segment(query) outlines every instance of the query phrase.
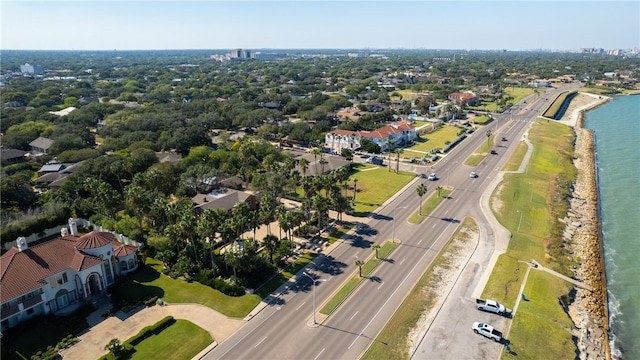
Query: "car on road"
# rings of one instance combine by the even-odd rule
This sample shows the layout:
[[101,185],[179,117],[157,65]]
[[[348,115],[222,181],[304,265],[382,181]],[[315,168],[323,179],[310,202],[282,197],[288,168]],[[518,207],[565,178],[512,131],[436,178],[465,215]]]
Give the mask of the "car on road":
[[501,140],[502,141],[507,141],[507,138],[506,137],[502,137]]
[[474,322],[472,326],[474,333],[482,335],[496,342],[503,342],[503,334],[492,326],[491,325],[479,322]]
[[497,155],[498,154],[497,151],[492,149],[490,152],[492,155]]
[[470,174],[470,178],[477,178],[478,176],[479,175],[475,172],[471,172]]
[[428,180],[430,181],[434,181],[438,179],[436,175],[436,173],[432,173],[428,176]]
[[360,154],[360,158],[365,159],[370,158],[370,156],[366,154],[362,154],[361,156]]

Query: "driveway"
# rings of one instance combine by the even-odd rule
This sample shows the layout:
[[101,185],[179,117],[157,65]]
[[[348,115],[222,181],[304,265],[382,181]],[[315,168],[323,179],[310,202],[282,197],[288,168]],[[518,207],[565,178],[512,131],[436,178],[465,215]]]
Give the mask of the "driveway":
[[111,304],[105,299],[100,304],[99,308],[88,317],[90,329],[78,337],[80,341],[71,347],[60,352],[64,359],[75,360],[97,359],[107,353],[103,348],[111,339],[115,338],[124,341],[135,335],[143,328],[153,324],[170,315],[177,319],[187,320],[208,331],[214,340],[214,344],[223,341],[240,328],[245,321],[227,317],[208,307],[196,304],[157,305],[150,307],[141,307],[126,314],[121,311],[110,317],[105,319],[100,316],[111,308]]

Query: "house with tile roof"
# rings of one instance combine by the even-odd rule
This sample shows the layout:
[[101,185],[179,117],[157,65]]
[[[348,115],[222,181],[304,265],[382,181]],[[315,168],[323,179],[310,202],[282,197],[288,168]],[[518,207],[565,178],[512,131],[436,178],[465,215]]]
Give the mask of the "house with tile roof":
[[463,102],[467,104],[467,105],[474,106],[478,103],[479,99],[477,95],[473,93],[469,92],[459,93],[461,92],[456,92],[448,94],[448,99],[452,102],[459,105],[463,103]]
[[342,149],[356,150],[360,148],[360,142],[362,138],[366,138],[374,143],[378,144],[383,152],[388,150],[390,144],[392,149],[402,144],[410,143],[415,140],[417,136],[415,127],[406,121],[399,121],[372,131],[362,131],[336,130],[329,132],[325,135],[325,147],[329,148],[333,151],[340,153]]
[[30,247],[24,237],[19,238],[17,244],[0,257],[0,276],[1,332],[37,315],[43,314],[66,315],[78,309],[82,304],[89,303],[96,297],[105,294],[107,287],[115,282],[116,278],[138,269],[137,247],[120,243],[112,233],[95,231],[82,235],[78,233],[75,219],[69,219],[69,230],[62,228],[61,237]]

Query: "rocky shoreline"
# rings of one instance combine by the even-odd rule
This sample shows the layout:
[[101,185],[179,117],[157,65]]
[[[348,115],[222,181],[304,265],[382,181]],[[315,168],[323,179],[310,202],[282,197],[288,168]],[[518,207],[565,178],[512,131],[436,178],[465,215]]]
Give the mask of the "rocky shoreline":
[[575,299],[569,308],[569,314],[575,326],[572,333],[575,337],[579,353],[578,358],[582,360],[599,359],[612,359],[608,333],[609,329],[607,293],[599,212],[594,136],[592,131],[583,128],[583,113],[611,100],[612,98],[579,94],[572,102],[568,110],[572,110],[577,118],[574,129],[576,134],[575,152],[578,156],[574,162],[578,172],[567,217],[564,221],[566,225],[564,240],[571,253],[580,259],[580,264],[574,271],[575,277],[583,281],[595,290],[576,289]]

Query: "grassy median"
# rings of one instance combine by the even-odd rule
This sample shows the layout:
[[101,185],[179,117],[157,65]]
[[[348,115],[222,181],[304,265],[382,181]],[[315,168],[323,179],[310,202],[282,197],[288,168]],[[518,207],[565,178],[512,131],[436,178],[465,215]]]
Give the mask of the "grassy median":
[[415,224],[419,224],[450,194],[452,190],[447,188],[442,188],[442,189],[431,194],[422,204],[421,209],[412,214],[410,218],[409,216],[408,222]]
[[332,298],[327,301],[320,311],[321,314],[328,315],[332,313],[357,287],[361,282],[365,280],[368,275],[396,248],[398,244],[390,242],[385,242],[378,251],[378,256],[370,259],[362,265],[362,277],[357,274],[350,279],[342,286],[340,290],[333,295]]
[[443,272],[451,271],[454,256],[465,246],[469,246],[472,238],[469,234],[478,232],[478,226],[472,218],[465,218],[431,265],[422,276],[393,316],[363,356],[363,360],[373,359],[402,360],[410,358],[409,350],[409,335],[417,325],[423,313],[432,309],[437,303],[440,292],[439,288]]

